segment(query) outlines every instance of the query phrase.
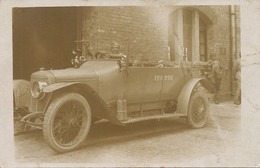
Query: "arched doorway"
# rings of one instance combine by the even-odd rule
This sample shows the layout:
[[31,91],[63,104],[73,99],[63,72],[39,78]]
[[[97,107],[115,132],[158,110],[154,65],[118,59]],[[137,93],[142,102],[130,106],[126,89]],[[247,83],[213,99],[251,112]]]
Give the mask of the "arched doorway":
[[207,39],[208,27],[213,24],[207,16],[197,9],[188,7],[184,8],[179,8],[170,13],[168,17],[169,21],[168,28],[168,43],[170,56],[170,60],[174,61],[178,61],[183,58],[184,54],[187,53],[187,61],[193,61],[197,60],[206,61],[208,60],[208,56]]

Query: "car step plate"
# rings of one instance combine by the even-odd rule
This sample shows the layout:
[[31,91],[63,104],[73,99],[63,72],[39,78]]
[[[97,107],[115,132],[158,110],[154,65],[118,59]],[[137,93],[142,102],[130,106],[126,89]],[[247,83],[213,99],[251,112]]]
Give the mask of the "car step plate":
[[143,121],[147,120],[160,119],[166,118],[181,117],[185,117],[185,115],[184,114],[176,113],[171,114],[173,113],[169,114],[164,114],[149,116],[134,118],[129,118],[125,121],[122,121],[122,123],[126,124],[131,123]]

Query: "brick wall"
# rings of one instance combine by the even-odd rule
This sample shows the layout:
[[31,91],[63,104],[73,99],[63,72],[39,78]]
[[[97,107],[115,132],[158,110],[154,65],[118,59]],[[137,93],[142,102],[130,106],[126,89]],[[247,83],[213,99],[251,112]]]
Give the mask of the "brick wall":
[[[232,62],[233,62],[231,54],[231,34],[230,7],[228,6],[211,6],[211,7],[215,13],[216,17],[214,22],[213,25],[208,28],[208,49],[209,53],[213,52],[216,53],[219,58],[220,61],[224,71],[223,70],[223,75],[221,87],[221,93],[224,94],[230,93],[232,92],[231,88],[233,88],[233,92],[235,87],[232,78]],[[237,57],[240,51],[240,10],[239,6],[236,6],[236,53]],[[221,53],[220,51],[221,49],[225,49],[225,53]]]
[[[95,7],[89,8],[82,8],[82,34],[85,39],[89,39],[91,42],[90,47],[96,50],[102,50],[110,53],[110,45],[113,40],[118,41],[121,45],[121,52],[126,54],[127,50],[127,43],[126,39],[129,38],[129,51],[130,59],[140,59],[153,61],[157,61],[163,59],[168,60],[168,16],[173,10],[181,7],[173,7],[172,10],[167,10],[159,8],[149,7]],[[207,25],[207,42],[208,58],[210,53],[216,53],[224,69],[224,73],[222,81],[221,90],[223,94],[231,92],[231,66],[232,62],[230,54],[230,17],[229,6],[192,6],[190,7],[199,10],[207,16],[212,23]],[[239,40],[237,44],[237,53],[240,53],[240,17],[239,15],[240,11],[239,7],[236,7],[237,16],[236,19],[238,29],[237,29],[236,33]],[[222,48],[223,53],[219,52]]]
[[121,46],[121,52],[126,53],[127,51],[127,37],[129,40],[129,51],[130,59],[141,59],[155,61],[162,59],[167,59],[168,51],[167,46],[168,48],[168,14],[164,11],[156,8],[148,7],[100,7],[94,8],[94,6],[92,10],[83,10],[83,35],[85,38],[92,39],[91,47],[95,48],[97,50],[103,50],[107,52],[111,51],[110,50],[112,40],[113,41],[118,41]]
[[[230,81],[231,75],[231,63],[230,42],[230,23],[229,6],[211,6],[211,7],[215,12],[216,17],[217,15],[217,19],[216,21],[213,25],[213,32],[210,32],[214,34],[213,37],[214,40],[210,43],[209,50],[210,48],[209,52],[213,52],[216,53],[219,58],[221,64],[223,68],[223,74],[221,86],[220,91],[224,94],[230,92],[231,86],[231,79]],[[221,49],[224,50],[224,54],[220,52]]]

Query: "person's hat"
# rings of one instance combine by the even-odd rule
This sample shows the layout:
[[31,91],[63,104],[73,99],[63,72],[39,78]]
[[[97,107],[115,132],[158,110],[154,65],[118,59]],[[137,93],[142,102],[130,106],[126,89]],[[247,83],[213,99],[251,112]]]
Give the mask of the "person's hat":
[[112,47],[116,47],[114,46],[120,47],[119,43],[115,41],[113,41],[111,45]]

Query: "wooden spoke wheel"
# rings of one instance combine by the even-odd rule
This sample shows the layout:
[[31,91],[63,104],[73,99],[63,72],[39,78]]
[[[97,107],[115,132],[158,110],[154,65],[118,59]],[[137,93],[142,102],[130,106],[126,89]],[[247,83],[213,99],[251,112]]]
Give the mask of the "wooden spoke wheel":
[[189,125],[194,128],[200,128],[204,126],[207,123],[209,115],[209,101],[205,91],[201,89],[196,89],[198,90],[194,93],[192,95],[190,99],[188,112],[187,116],[187,120]]
[[88,103],[84,97],[77,93],[69,93],[60,96],[53,100],[47,110],[44,118],[43,129],[44,137],[48,144],[54,151],[59,152],[67,152],[73,150],[77,148],[83,143],[87,136],[90,128],[91,122],[91,112],[90,107]]

